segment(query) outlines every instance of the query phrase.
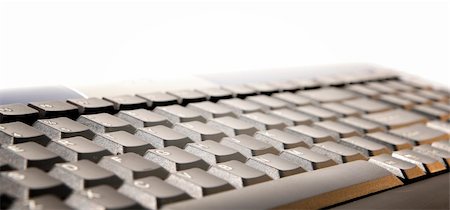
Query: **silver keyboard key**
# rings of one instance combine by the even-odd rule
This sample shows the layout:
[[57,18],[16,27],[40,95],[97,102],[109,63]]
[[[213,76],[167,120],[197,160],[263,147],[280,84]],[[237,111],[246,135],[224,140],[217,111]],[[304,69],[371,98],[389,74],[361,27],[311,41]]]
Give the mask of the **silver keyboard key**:
[[243,100],[239,98],[235,98],[231,99],[227,99],[221,100],[217,103],[223,105],[229,108],[237,115],[245,114],[255,112],[262,112],[263,110],[261,106],[257,104],[247,101]]
[[244,163],[234,160],[226,162],[211,166],[211,167],[208,171],[208,173],[212,174],[226,181],[236,188],[242,188],[246,186],[257,184],[263,182],[269,181],[272,179],[263,172],[246,165]]
[[399,151],[396,151],[392,153],[392,157],[403,160],[404,161],[409,162],[416,165],[425,172],[428,173],[436,173],[442,171],[446,169],[445,165],[440,162],[439,161],[428,156],[411,150],[403,150]]
[[319,169],[335,165],[337,165],[337,163],[328,157],[324,155],[317,153],[313,152],[309,149],[302,147],[296,147],[298,148],[289,149],[282,151],[280,155],[280,158],[285,159],[291,162],[295,163],[300,166],[307,171],[310,171]]
[[193,110],[201,114],[204,118],[209,119],[210,119],[227,116],[234,117],[235,115],[230,108],[220,104],[209,102],[211,101],[204,101],[206,102],[191,103],[187,106],[188,108]]
[[324,155],[327,156],[332,159],[336,162],[340,164],[358,160],[367,160],[367,158],[360,153],[360,152],[356,150],[339,144],[335,142],[329,141],[325,141],[327,142],[318,143],[314,145],[311,149],[311,151],[319,153]]
[[346,146],[354,149],[360,151],[360,154],[361,153],[367,157],[374,156],[382,154],[390,154],[391,152],[387,147],[383,145],[366,139],[358,136],[353,136],[355,137],[345,138],[341,139],[340,144],[342,144]]
[[193,122],[178,123],[174,125],[174,130],[187,136],[194,141],[198,142],[206,140],[210,140],[219,141],[224,137],[226,137],[226,135],[221,131],[213,127],[214,126],[207,125],[204,123],[196,121],[191,121]]
[[285,131],[299,137],[310,146],[314,144],[314,143],[318,143],[328,141],[337,141],[337,139],[328,133],[322,130],[315,128],[303,125],[298,125],[300,126],[290,127],[286,128]]
[[226,117],[216,118],[212,120],[209,121],[208,124],[209,125],[220,130],[229,136],[234,136],[243,134],[252,135],[256,132],[258,131],[253,125],[244,121],[236,119],[237,118],[230,117]]
[[255,138],[271,145],[275,148],[280,152],[286,149],[289,149],[299,147],[304,147],[308,148],[308,144],[304,142],[302,138],[299,137],[294,135],[280,130],[274,129],[270,130],[264,131],[260,131],[255,134]]
[[264,130],[277,129],[281,130],[285,128],[287,126],[282,120],[278,118],[264,113],[256,112],[255,113],[251,113],[242,115],[241,114],[240,119],[251,124],[259,130]]
[[273,179],[279,179],[284,177],[293,175],[305,172],[305,170],[299,166],[286,160],[282,159],[278,156],[273,154],[268,153],[262,155],[251,157],[248,159],[246,164],[256,169],[263,171]]
[[424,171],[423,171],[416,165],[393,157],[388,154],[381,154],[383,155],[374,156],[369,159],[369,162],[373,163],[379,166],[384,168],[392,173],[398,177],[403,179],[406,180],[411,180],[425,175]]
[[261,155],[267,153],[278,154],[278,151],[273,147],[271,145],[258,140],[250,136],[246,135],[237,135],[239,136],[231,137],[227,137],[223,139],[222,138],[221,144],[222,144],[240,152],[242,154],[247,158],[249,158],[253,156]]
[[278,110],[274,110],[269,112],[268,114],[272,115],[279,118],[280,119],[286,124],[289,126],[304,125],[309,125],[313,123],[314,118],[309,116],[310,115],[303,114],[290,109],[280,109]]

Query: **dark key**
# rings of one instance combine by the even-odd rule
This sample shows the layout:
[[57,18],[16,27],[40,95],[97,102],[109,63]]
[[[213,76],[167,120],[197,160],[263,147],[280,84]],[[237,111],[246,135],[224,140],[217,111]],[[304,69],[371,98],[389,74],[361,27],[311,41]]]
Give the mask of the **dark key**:
[[256,95],[256,91],[246,86],[242,85],[229,85],[227,86],[223,86],[222,89],[226,90],[232,93],[234,97],[240,98],[242,99],[248,96]]
[[442,171],[446,169],[445,165],[437,160],[433,158],[411,150],[402,150],[400,151],[396,151],[392,153],[392,157],[411,163],[416,165],[425,172],[428,173],[434,173]]
[[236,119],[237,118],[230,117],[226,116],[228,117],[222,117],[213,119],[208,122],[208,125],[210,125],[224,132],[226,135],[231,136],[241,135],[242,134],[253,135],[257,130],[253,125],[244,121]]
[[340,139],[342,140],[340,142],[341,144],[359,151],[364,155],[367,157],[372,156],[380,155],[381,154],[390,154],[391,152],[387,147],[382,144],[377,143],[364,138],[357,136],[352,137]]
[[300,173],[305,172],[305,170],[299,166],[284,159],[281,159],[278,155],[270,154],[265,154],[257,156],[251,157],[248,160],[246,164],[256,169],[260,170],[264,172],[273,179],[279,179],[288,176],[294,175]]
[[285,159],[296,164],[300,166],[307,171],[311,171],[335,165],[338,164],[328,157],[327,156],[316,153],[306,148],[302,147],[299,147],[291,149],[285,150],[280,154],[280,158]]
[[66,204],[75,209],[80,209],[78,210],[87,209],[113,209],[117,210],[124,209],[141,209],[143,208],[133,200],[117,192],[116,189],[106,185],[102,185],[90,188],[83,191],[79,191],[74,193],[66,200]]
[[117,176],[126,181],[131,181],[142,178],[150,176],[155,176],[164,179],[168,176],[168,172],[163,168],[157,164],[144,158],[139,155],[135,153],[127,153],[119,155],[111,156],[106,156],[102,158],[98,165],[116,174]]
[[380,94],[378,91],[374,90],[363,85],[357,84],[355,85],[351,85],[346,88],[346,89],[361,95],[376,99],[379,98]]
[[285,102],[289,104],[288,105],[293,107],[307,105],[311,103],[311,99],[301,96],[300,95],[288,92],[285,92],[281,93],[276,93],[271,96]]
[[208,172],[218,177],[227,181],[236,188],[242,188],[247,186],[264,182],[271,180],[272,179],[263,172],[246,165],[244,163],[234,160],[230,161],[211,166]]
[[46,209],[61,210],[71,210],[71,208],[66,205],[61,199],[53,195],[41,195],[43,196],[34,197],[25,202],[21,201],[19,201],[15,202],[11,208],[12,209],[17,209],[42,210]]
[[349,117],[345,118],[340,118],[338,121],[355,128],[359,130],[361,134],[362,133],[370,133],[384,131],[386,130],[385,127],[370,121],[356,117]]
[[318,143],[314,145],[311,149],[311,151],[319,153],[323,155],[327,156],[332,159],[336,162],[340,164],[358,160],[366,160],[368,159],[359,152],[359,151],[342,145],[335,142],[329,141],[325,141],[327,142]]
[[388,128],[389,129],[394,129],[403,127],[415,124],[425,123],[429,120],[421,115],[408,111],[406,111],[401,109],[397,109],[395,110],[391,110],[383,112],[364,115],[362,117],[366,119],[375,122],[384,126]]
[[177,147],[170,146],[162,149],[154,149],[148,150],[144,157],[145,158],[159,164],[163,167],[168,171],[172,173],[179,171],[184,170],[191,168],[200,168],[205,170],[210,166],[200,158]]
[[339,115],[337,114],[322,108],[320,108],[316,106],[311,105],[307,105],[305,106],[301,106],[296,108],[295,110],[299,112],[307,115],[312,117],[315,121],[320,120],[336,120]]
[[300,88],[295,82],[291,81],[279,81],[277,82],[273,82],[267,83],[271,86],[272,86],[276,88],[280,91],[285,91],[294,92],[299,90]]
[[84,137],[88,139],[92,139],[95,134],[89,128],[84,125],[65,117],[61,117],[57,118],[47,119],[42,119],[35,122],[32,126],[39,130],[52,139],[57,139],[68,138],[76,136],[80,136]]
[[366,86],[367,88],[375,90],[382,93],[393,94],[397,92],[397,90],[393,88],[379,82],[369,82],[371,83],[367,83]]
[[84,98],[80,99],[71,99],[67,100],[67,102],[78,107],[78,110],[80,114],[90,114],[105,113],[109,113],[111,114],[115,112],[113,103],[97,98],[89,98],[85,99]]
[[448,101],[449,98],[450,97],[442,93],[437,92],[437,91],[424,90],[420,90],[416,92],[418,95],[434,101],[439,101],[444,102]]
[[241,115],[240,119],[251,124],[259,130],[263,130],[278,129],[282,130],[283,129],[287,126],[282,120],[278,118],[264,113],[256,112],[252,113]]
[[28,168],[28,169],[16,171],[4,172],[1,173],[0,182],[0,186],[2,186],[2,190],[5,189],[4,192],[11,196],[16,198],[21,201],[26,201],[32,198],[42,195],[54,195],[60,198],[64,198],[70,194],[71,190],[60,181],[50,176],[41,170],[36,168]]
[[356,161],[349,163],[291,176],[271,182],[262,183],[237,190],[234,190],[196,200],[185,201],[166,206],[167,209],[177,210],[186,209],[222,209],[225,205],[227,209],[273,209],[277,208],[286,209],[321,209],[373,193],[389,189],[403,184],[399,179],[386,170],[366,161]]
[[314,118],[308,115],[297,112],[290,109],[277,109],[279,110],[274,110],[269,112],[268,114],[272,115],[279,118],[280,119],[286,124],[289,126],[302,125],[309,125],[313,123]]
[[122,180],[113,173],[101,167],[90,161],[86,160],[81,160],[76,162],[56,164],[54,168],[49,172],[49,175],[63,182],[74,190],[77,191],[96,186],[103,185],[108,185],[112,187],[117,188],[122,184]]
[[229,190],[234,189],[231,185],[222,179],[216,177],[208,173],[203,170],[197,168],[189,169],[177,172],[168,177],[166,181],[171,184],[178,187],[188,193],[191,197],[196,198],[201,198],[213,194],[218,193]]
[[3,145],[0,151],[0,162],[4,162],[15,168],[20,170],[25,169],[31,167],[36,167],[46,171],[50,170],[55,163],[64,162],[64,160],[56,154],[48,150],[44,147],[34,142],[27,142],[19,144],[11,145]]
[[254,156],[265,154],[267,153],[278,154],[278,151],[273,147],[271,145],[258,140],[250,136],[246,135],[237,135],[239,136],[223,138],[221,142],[221,144],[222,144],[235,150],[240,152],[242,154],[247,158]]
[[226,99],[234,97],[233,96],[231,92],[224,89],[218,88],[204,88],[202,89],[197,89],[196,91],[201,93],[207,96],[207,100],[214,102],[216,102],[222,99]]
[[379,166],[384,168],[398,177],[403,179],[405,180],[409,180],[417,178],[425,175],[424,171],[421,170],[417,165],[398,159],[394,158],[387,154],[383,154],[381,155],[376,156],[369,158],[369,162],[373,163]]
[[190,90],[181,90],[177,91],[169,91],[168,94],[175,96],[178,100],[179,103],[184,106],[190,103],[205,101],[206,101],[207,97],[205,94],[196,91]]
[[21,122],[13,122],[11,123],[0,124],[0,144],[6,144],[4,145],[22,143],[31,141],[46,146],[51,139],[38,130],[28,125]]
[[246,86],[254,90],[259,94],[270,95],[279,91],[276,87],[269,85],[271,84],[265,83],[249,83],[251,84],[247,84]]
[[146,208],[153,209],[158,209],[164,205],[188,199],[191,197],[183,191],[165,182],[157,177],[147,177],[136,180],[132,182],[127,182],[120,187],[118,191],[122,194],[135,200],[141,205]]
[[97,135],[93,140],[93,142],[105,148],[113,154],[123,154],[129,152],[138,153],[136,154],[144,155],[147,150],[154,148],[150,144],[143,140],[127,132],[123,131],[115,131],[117,132],[112,132],[104,134]]
[[232,160],[237,160],[243,162],[247,161],[245,157],[237,151],[229,147],[223,145],[214,141],[208,140],[200,142],[187,144],[185,150],[190,153],[202,158],[205,161],[211,165]]
[[50,142],[47,148],[53,152],[59,155],[66,160],[72,162],[85,159],[90,160],[94,162],[98,162],[103,156],[112,154],[104,148],[83,137],[73,137],[71,138],[61,139]]
[[300,89],[305,90],[316,89],[321,87],[321,85],[316,81],[312,79],[296,79],[291,81],[298,85]]
[[450,151],[442,150],[435,148],[430,145],[420,145],[413,148],[413,151],[426,155],[435,159],[439,161],[443,164],[446,165],[447,168],[450,168]]
[[402,98],[399,97],[395,95],[384,94],[386,95],[381,95],[380,100],[394,106],[400,107],[407,110],[411,110],[415,105],[415,103],[409,100]]
[[148,107],[152,109],[158,106],[162,106],[173,105],[178,103],[177,99],[175,96],[160,92],[153,92],[155,93],[137,94],[136,96],[146,100],[147,104]]
[[174,130],[187,136],[194,141],[198,142],[200,141],[209,140],[220,141],[223,137],[227,136],[221,131],[213,127],[214,126],[207,125],[204,123],[196,121],[191,122],[179,123],[175,124],[174,129]]
[[116,111],[123,110],[130,110],[142,108],[146,108],[147,104],[145,100],[136,96],[126,95],[122,95],[120,96],[108,97],[104,97],[103,99],[112,103]]
[[153,110],[157,113],[161,115],[166,117],[168,120],[174,124],[176,123],[194,121],[206,122],[206,119],[202,117],[199,113],[185,107],[178,105],[168,105],[170,106],[157,107]]
[[394,151],[406,149],[412,149],[413,146],[411,142],[403,138],[384,132],[376,132],[374,133],[370,133],[365,136],[367,138],[377,143],[382,144],[389,148],[390,150]]
[[404,83],[397,81],[387,81],[383,83],[381,83],[400,92],[402,91],[409,92],[417,90],[414,87],[407,85]]
[[407,127],[396,129],[389,131],[393,134],[407,139],[413,142],[418,145],[423,144],[430,144],[434,142],[444,140],[448,140],[449,138],[449,134],[444,132],[427,127],[424,125],[416,124],[418,125],[414,125]]
[[322,121],[320,122],[316,122],[314,123],[314,127],[318,127],[319,128],[324,129],[328,132],[333,133],[339,138],[345,138],[355,136],[359,136],[362,134],[356,129],[346,125],[339,122],[333,121]]
[[308,148],[308,146],[303,140],[303,139],[292,134],[282,131],[276,129],[272,129],[272,130],[263,131],[259,131],[255,134],[255,138],[271,145],[275,148],[280,152],[286,149],[289,149],[299,147],[304,147]]
[[6,105],[0,105],[0,123],[5,123],[19,121],[23,122],[27,124],[31,124],[38,119],[39,115],[37,110],[31,108],[23,104],[8,104]]
[[85,125],[95,132],[98,133],[105,133],[123,130],[124,131],[126,131],[130,133],[134,133],[136,129],[127,122],[115,116],[105,113],[101,113],[99,114],[86,115],[82,115],[76,120],[80,123]]
[[361,115],[361,112],[358,110],[342,104],[334,102],[328,102],[330,103],[325,103],[321,104],[321,107],[328,110],[336,113],[345,117],[353,116],[357,116]]
[[419,106],[415,106],[413,110],[414,111],[429,118],[436,119],[443,121],[445,121],[449,120],[450,116],[450,113],[438,109],[427,105],[417,105]]
[[387,111],[387,110],[391,109],[391,106],[383,102],[365,98],[360,98],[356,99],[345,101],[342,103],[348,106],[352,107],[366,113],[371,113]]
[[431,104],[432,102],[432,100],[426,98],[415,94],[413,93],[405,92],[401,92],[403,93],[399,93],[399,96],[406,99],[414,102],[418,104]]
[[356,96],[357,95],[353,93],[344,89],[341,89],[332,87],[328,87],[326,88],[322,88],[313,90],[299,91],[296,93],[311,99],[318,102],[335,102],[342,101],[355,98]]
[[265,111],[278,109],[287,108],[288,104],[285,102],[281,100],[265,95],[260,95],[256,96],[250,96],[245,99],[247,100],[257,104],[261,106]]
[[149,143],[154,147],[160,149],[170,146],[175,146],[180,148],[184,148],[185,144],[193,142],[188,137],[169,128],[164,126],[159,125],[157,126],[142,128],[138,129],[135,135]]
[[246,101],[239,98],[232,98],[234,99],[230,99],[220,100],[218,103],[225,106],[226,106],[232,110],[237,115],[245,114],[255,112],[262,112],[263,110],[261,106],[252,102]]
[[33,102],[27,105],[39,112],[39,117],[42,118],[69,117],[67,118],[76,119],[79,115],[77,107],[71,104],[61,101],[45,101],[41,102]]
[[443,140],[445,141],[441,141],[433,142],[431,145],[432,147],[446,151],[450,151],[450,140]]
[[289,127],[285,129],[287,132],[292,134],[300,138],[309,145],[313,145],[314,143],[318,143],[328,141],[336,141],[337,139],[328,133],[323,130],[303,125],[293,127]]
[[137,110],[121,111],[116,115],[120,118],[128,122],[133,126],[137,128],[149,127],[159,125],[163,125],[168,127],[172,127],[172,123],[165,117],[145,109],[135,109]]
[[213,103],[209,101],[205,101],[205,102],[192,103],[187,106],[188,108],[193,110],[201,114],[204,118],[209,119],[210,119],[227,116],[231,116],[231,117],[235,116],[231,109],[227,107],[220,104]]

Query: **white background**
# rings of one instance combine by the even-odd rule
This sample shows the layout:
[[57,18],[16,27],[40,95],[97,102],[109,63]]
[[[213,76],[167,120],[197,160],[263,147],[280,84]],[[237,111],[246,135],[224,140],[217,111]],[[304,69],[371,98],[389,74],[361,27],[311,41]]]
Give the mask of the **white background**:
[[449,85],[450,53],[450,1],[317,1],[98,1],[3,1],[0,5],[0,87],[33,85],[51,83],[81,82],[103,79],[164,76],[193,73],[233,71],[302,66],[351,62],[365,62],[378,64],[418,75],[444,85]]

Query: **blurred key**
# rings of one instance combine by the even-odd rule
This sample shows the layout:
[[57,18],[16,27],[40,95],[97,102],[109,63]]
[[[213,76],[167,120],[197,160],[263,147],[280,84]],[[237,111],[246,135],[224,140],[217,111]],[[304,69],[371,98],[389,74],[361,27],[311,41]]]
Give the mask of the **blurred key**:
[[177,147],[170,146],[162,149],[154,149],[148,150],[144,157],[145,158],[159,164],[163,167],[168,171],[172,173],[179,171],[184,170],[191,168],[198,168],[206,170],[210,166],[200,158]]
[[108,97],[104,97],[103,99],[112,103],[116,111],[123,110],[130,110],[142,108],[146,108],[147,106],[146,101],[143,99],[135,96],[127,95],[119,95],[121,96]]
[[435,121],[428,121],[426,125],[431,128],[442,131],[448,133],[450,133],[450,123],[446,122],[444,122],[437,120],[433,120]]
[[0,123],[5,123],[19,121],[23,122],[27,124],[31,124],[38,119],[39,115],[37,110],[31,108],[23,104],[7,104],[5,105],[0,105]]
[[160,149],[170,146],[175,146],[180,148],[184,148],[184,146],[188,143],[193,142],[188,137],[169,128],[164,126],[159,125],[157,126],[142,128],[138,129],[138,130],[135,135],[147,142],[151,144],[154,147]]
[[4,144],[6,145],[13,144],[17,144],[27,142],[34,142],[46,146],[51,139],[38,130],[28,125],[21,122],[14,122],[8,123],[0,124],[0,144]]
[[407,85],[404,83],[402,83],[398,81],[387,81],[382,84],[384,84],[389,87],[394,89],[398,91],[404,91],[406,92],[415,91],[415,88],[411,86]]
[[21,201],[19,201],[15,202],[11,208],[12,209],[21,209],[26,210],[24,209],[35,210],[43,210],[47,209],[52,210],[50,209],[57,210],[71,210],[71,208],[66,205],[61,199],[53,195],[41,195],[43,196],[34,197],[25,202]]
[[73,137],[71,138],[61,139],[50,142],[47,148],[53,152],[59,155],[67,161],[73,162],[84,159],[89,160],[94,162],[98,162],[102,157],[108,155],[112,154],[104,148],[83,137]]
[[366,87],[370,89],[375,90],[382,93],[393,94],[397,92],[397,90],[393,88],[379,82],[371,82],[366,84]]
[[246,86],[242,85],[229,85],[227,86],[223,86],[222,89],[226,90],[232,93],[234,97],[240,98],[242,99],[248,96],[256,95],[256,91]]
[[291,81],[298,85],[300,89],[307,90],[320,88],[321,86],[318,82],[312,79],[296,79]]
[[365,98],[357,98],[359,99],[347,100],[349,101],[344,101],[343,104],[354,108],[366,113],[373,113],[386,111],[392,108],[387,104],[383,102]]
[[449,134],[444,132],[427,127],[425,125],[417,124],[418,125],[414,125],[407,127],[400,128],[398,129],[394,129],[390,131],[393,134],[407,139],[419,145],[422,144],[430,144],[436,141],[447,140],[449,139]]
[[340,118],[338,121],[355,128],[359,130],[360,133],[370,133],[384,131],[386,130],[385,127],[370,121],[356,117],[349,117],[345,118]]
[[276,87],[272,86],[267,83],[249,83],[251,84],[247,84],[246,86],[252,89],[258,93],[259,94],[270,95],[279,91],[278,90]]
[[340,164],[358,160],[366,160],[367,158],[361,154],[361,153],[356,150],[339,144],[335,142],[329,141],[325,141],[327,142],[318,143],[314,145],[311,149],[311,151],[327,156],[332,159],[336,162]]
[[431,104],[432,102],[431,100],[421,96],[414,94],[416,93],[403,92],[398,94],[400,95],[399,96],[406,99],[415,102],[413,103],[422,104]]
[[237,160],[243,162],[247,161],[245,157],[237,151],[229,147],[223,145],[214,141],[207,140],[200,142],[187,144],[185,149],[186,151],[199,157],[211,165],[232,160]]
[[279,109],[283,108],[287,108],[288,104],[281,100],[265,95],[260,95],[256,96],[250,96],[245,99],[259,105],[266,111],[271,110]]
[[221,144],[222,144],[235,150],[240,152],[242,154],[247,158],[254,156],[265,154],[267,153],[278,154],[278,151],[273,147],[271,145],[258,140],[250,136],[246,135],[240,135],[233,137],[229,137],[222,139]]
[[232,98],[234,99],[230,99],[220,100],[218,103],[222,105],[226,106],[229,108],[237,115],[245,114],[255,112],[261,112],[263,111],[261,106],[252,102],[247,101],[237,98]]
[[299,112],[307,115],[312,117],[315,121],[320,120],[320,121],[325,120],[336,120],[338,116],[338,114],[332,112],[322,108],[315,106],[311,105],[307,105],[305,106],[301,106],[296,108],[295,110]]
[[176,97],[172,95],[170,95],[166,93],[156,92],[152,92],[154,93],[138,94],[136,96],[146,100],[147,104],[148,107],[152,109],[158,106],[164,106],[177,104],[178,102]]
[[442,103],[434,103],[432,106],[438,109],[448,112],[450,112],[450,104]]
[[443,140],[445,141],[441,141],[433,142],[431,145],[432,147],[446,151],[450,151],[450,140]]
[[374,156],[382,154],[390,154],[391,152],[387,147],[383,145],[366,139],[358,136],[353,136],[355,137],[345,138],[341,139],[340,144],[341,144],[359,151],[364,155],[367,157]]
[[4,162],[17,169],[25,169],[31,167],[41,168],[39,169],[46,171],[50,170],[55,163],[64,162],[64,160],[56,154],[48,150],[44,147],[34,142],[28,142],[12,145],[3,145],[0,149],[0,162]]
[[286,131],[300,138],[309,145],[313,145],[314,143],[318,143],[328,141],[336,141],[336,139],[328,133],[322,130],[315,128],[303,125],[298,125],[300,126],[290,127],[286,128]]
[[355,136],[359,136],[361,135],[359,131],[356,129],[346,125],[339,122],[333,121],[323,121],[319,122],[316,122],[315,121],[314,126],[319,128],[324,129],[329,132],[333,133],[340,138],[345,138]]
[[308,98],[310,98],[315,101],[322,102],[334,102],[346,100],[351,99],[356,97],[357,96],[353,93],[349,91],[342,89],[331,87],[325,87],[327,88],[313,89],[315,90],[298,91],[297,94],[299,94]]
[[115,131],[117,132],[112,132],[104,134],[97,135],[93,140],[93,142],[105,148],[113,154],[123,154],[129,152],[133,152],[142,155],[144,155],[147,150],[154,148],[150,144],[143,140],[127,132],[123,131]]
[[229,183],[208,173],[203,170],[197,168],[189,169],[177,172],[168,177],[166,181],[171,184],[178,187],[188,193],[191,197],[196,198],[201,198],[213,194],[218,193],[229,190],[234,189]]
[[36,168],[30,168],[23,170],[6,172],[2,172],[0,178],[0,186],[11,196],[16,198],[21,201],[26,201],[35,197],[42,195],[52,195],[56,196],[60,198],[64,198],[70,194],[71,190],[60,181],[50,176],[41,170]]
[[214,175],[227,181],[236,188],[243,188],[243,187],[263,182],[271,180],[271,178],[261,171],[255,169],[240,162],[235,160],[232,160],[227,162],[216,165],[211,166],[208,172]]
[[226,116],[228,117],[222,117],[213,119],[208,122],[208,125],[210,125],[224,132],[226,135],[231,136],[241,135],[242,134],[253,135],[257,130],[253,125],[244,121],[236,119],[237,118],[230,117]]
[[270,129],[272,130],[263,131],[259,131],[255,134],[255,138],[271,145],[275,148],[280,152],[286,149],[289,149],[299,147],[304,147],[308,148],[308,146],[303,140],[303,139],[292,134],[280,130],[274,129]]
[[80,161],[69,163],[64,163],[56,164],[54,168],[49,172],[49,175],[63,182],[74,190],[77,191],[96,186],[103,185],[108,185],[112,187],[117,188],[122,184],[122,180],[113,173],[101,167],[90,161],[86,160],[80,160]]
[[298,85],[294,82],[290,81],[277,81],[275,82],[270,82],[269,85],[270,85],[277,88],[280,91],[285,91],[294,92],[299,90],[300,89]]
[[232,98],[233,96],[231,92],[224,89],[218,88],[202,88],[204,89],[200,89],[196,90],[196,91],[201,93],[207,96],[207,100],[214,102],[217,102],[218,100]]
[[223,105],[210,102],[211,101],[206,101],[204,102],[192,103],[187,106],[188,108],[193,110],[201,114],[204,118],[209,119],[210,119],[227,116],[231,116],[231,117],[235,116],[231,109]]
[[99,113],[101,114],[83,115],[81,116],[76,120],[80,123],[85,125],[95,132],[98,133],[105,133],[123,130],[124,131],[126,131],[130,133],[134,133],[136,129],[127,122],[115,116],[105,113]]
[[450,116],[450,113],[438,109],[427,105],[418,105],[420,106],[415,106],[413,110],[414,111],[429,118],[438,120],[445,121],[449,120]]
[[386,112],[375,113],[364,115],[362,117],[366,119],[375,122],[384,126],[388,128],[388,129],[392,129],[399,128],[415,124],[424,123],[428,122],[427,118],[426,118],[421,115],[411,112],[400,109],[394,109],[396,110],[384,111]]
[[355,109],[348,106],[343,105],[339,103],[333,102],[328,102],[330,103],[325,103],[321,104],[321,107],[325,109],[329,110],[345,117],[353,116],[357,116],[361,115],[361,112]]
[[443,102],[448,101],[449,97],[444,94],[440,93],[436,91],[424,90],[420,90],[415,93],[419,95],[419,96],[424,97],[431,100],[435,101],[439,101]]
[[159,125],[163,125],[168,127],[172,127],[172,123],[165,117],[145,109],[135,109],[137,110],[121,111],[116,115],[120,118],[128,122],[133,126],[137,128],[149,127]]
[[283,129],[287,126],[281,119],[275,117],[264,113],[256,112],[252,113],[241,115],[240,119],[251,124],[259,130],[263,130],[278,129],[282,130]]
[[382,144],[389,148],[390,150],[394,151],[406,149],[411,149],[413,146],[411,142],[403,138],[384,132],[376,132],[374,133],[370,133],[365,136],[367,138],[377,143]]
[[204,94],[196,91],[190,90],[179,90],[175,91],[171,91],[167,92],[169,94],[175,96],[178,100],[179,104],[183,105],[184,106],[190,103],[205,101],[207,98],[208,97]]
[[153,209],[160,209],[163,205],[180,201],[190,199],[190,196],[183,191],[165,182],[157,177],[147,177],[136,180],[132,182],[128,182],[123,185],[119,188],[119,192],[124,195],[137,201],[141,205],[146,208]]
[[126,209],[141,209],[143,208],[133,200],[121,194],[111,187],[106,185],[99,186],[87,189],[83,191],[79,191],[74,193],[66,200],[66,204],[75,209],[83,210],[84,209],[113,209],[117,210]]
[[86,126],[82,124],[65,117],[61,117],[57,118],[47,119],[43,119],[36,121],[33,125],[33,127],[39,130],[45,134],[52,139],[57,139],[68,138],[76,136],[80,136],[84,137],[88,139],[92,139],[95,134]]
[[399,151],[396,151],[392,153],[392,157],[411,163],[416,165],[425,172],[428,173],[434,173],[445,170],[445,165],[438,161],[430,157],[411,150],[403,150]]
[[175,124],[174,129],[174,130],[187,136],[194,141],[198,142],[200,141],[209,140],[220,141],[223,137],[227,136],[221,131],[213,127],[214,126],[207,125],[204,123],[196,121],[191,122],[179,123]]
[[42,118],[69,117],[67,118],[76,119],[79,115],[77,107],[71,104],[61,101],[45,101],[41,102],[32,102],[27,105],[39,112],[39,117]]
[[183,122],[195,121],[206,122],[206,119],[202,117],[199,113],[182,106],[178,105],[171,105],[169,106],[157,107],[153,110],[157,113],[168,118],[171,123],[172,121],[172,124]]
[[97,98],[91,98],[83,99],[85,98],[82,98],[78,99],[71,99],[67,100],[67,102],[77,107],[80,114],[90,114],[105,113],[109,113],[111,114],[115,112],[113,103]]
[[269,153],[261,155],[252,157],[249,158],[246,164],[264,172],[273,179],[279,179],[284,177],[293,175],[305,172],[305,170],[299,166],[284,159],[281,159],[279,156]]
[[310,150],[306,148],[302,147],[298,147],[296,148],[288,149],[281,152],[280,157],[280,158],[285,159],[296,164],[300,166],[307,171],[310,171],[335,165],[337,165],[337,163],[328,157],[324,155],[317,153],[313,152]]
[[286,124],[289,126],[302,125],[309,125],[313,123],[314,118],[308,115],[297,112],[290,109],[277,109],[279,110],[274,110],[269,112],[268,114],[272,115],[279,118],[280,119]]
[[280,93],[276,93],[271,96],[285,102],[289,104],[288,105],[293,107],[307,105],[311,103],[311,99],[301,96],[300,95],[288,92],[284,92]]
[[435,159],[439,161],[443,164],[446,165],[447,168],[450,168],[450,151],[446,150],[442,150],[435,148],[430,145],[420,145],[413,148],[413,151],[426,155]]
[[375,98],[379,98],[380,94],[378,91],[374,90],[363,85],[357,84],[355,85],[351,85],[347,87],[347,90],[349,90],[358,94],[372,98],[377,99]]
[[150,161],[135,153],[127,153],[119,155],[111,156],[106,156],[102,158],[98,165],[114,173],[123,180],[131,182],[133,180],[151,176],[155,176],[164,179],[168,176],[168,172],[163,168],[154,162]]
[[375,164],[386,169],[398,177],[403,179],[405,180],[409,180],[417,178],[425,175],[425,174],[417,165],[398,159],[394,158],[387,154],[384,154],[376,156],[370,158],[369,161],[370,162]]
[[380,98],[380,100],[394,106],[400,107],[407,110],[411,110],[415,105],[416,104],[411,101],[394,95],[389,95],[385,94],[387,95],[382,95]]

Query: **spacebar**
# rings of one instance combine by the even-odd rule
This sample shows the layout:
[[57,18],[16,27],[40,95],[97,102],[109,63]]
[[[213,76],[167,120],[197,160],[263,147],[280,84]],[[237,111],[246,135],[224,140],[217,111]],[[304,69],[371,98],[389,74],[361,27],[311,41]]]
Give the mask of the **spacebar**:
[[399,179],[386,170],[382,168],[365,161],[355,161],[344,164],[291,176],[276,180],[250,186],[240,189],[209,196],[198,200],[193,200],[176,203],[166,206],[162,209],[266,209],[271,209],[275,208],[284,209],[315,209],[322,208],[336,204],[359,197],[398,186],[403,184]]

